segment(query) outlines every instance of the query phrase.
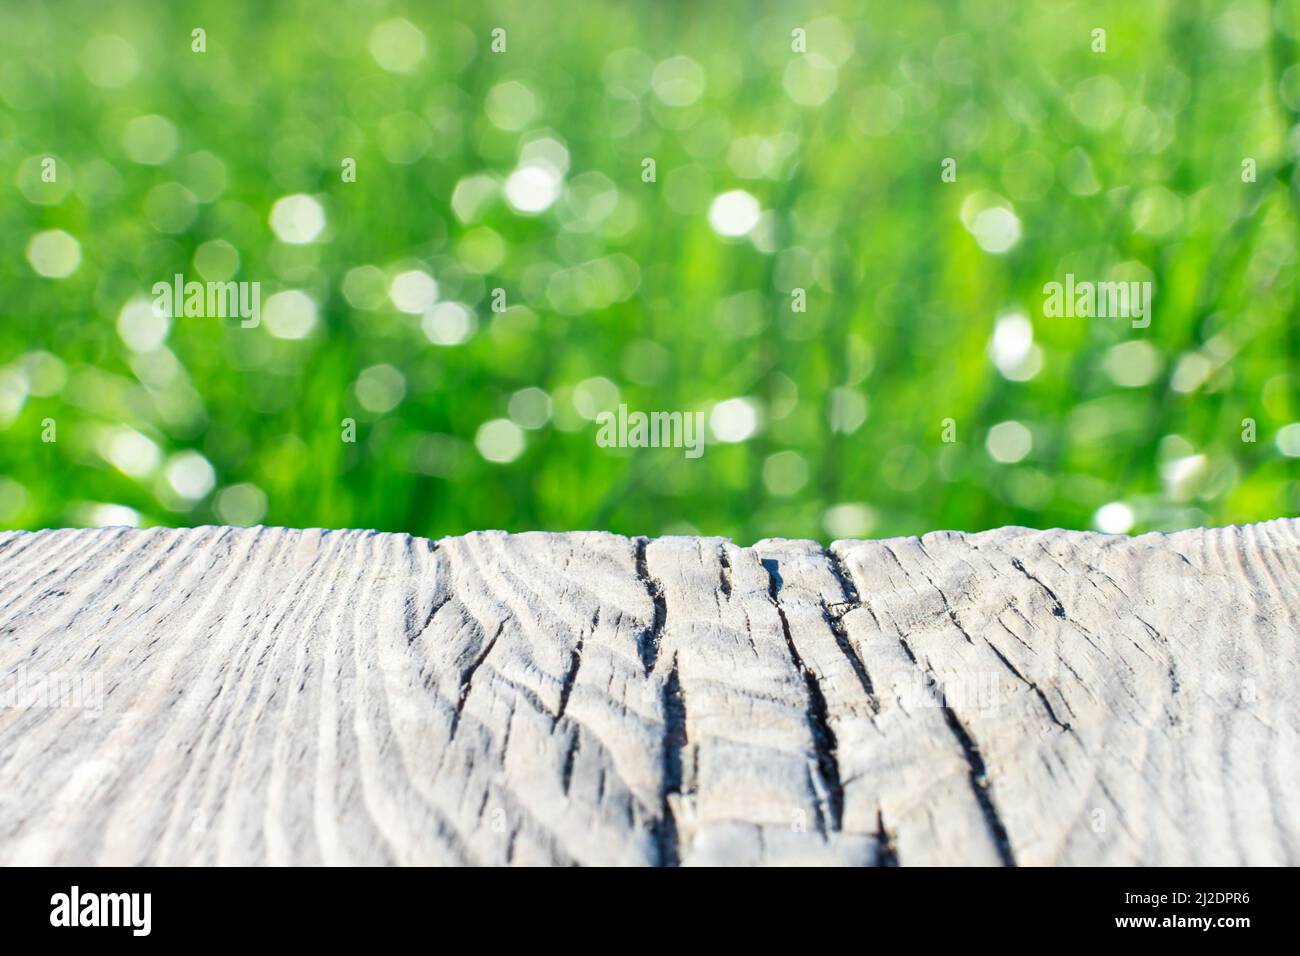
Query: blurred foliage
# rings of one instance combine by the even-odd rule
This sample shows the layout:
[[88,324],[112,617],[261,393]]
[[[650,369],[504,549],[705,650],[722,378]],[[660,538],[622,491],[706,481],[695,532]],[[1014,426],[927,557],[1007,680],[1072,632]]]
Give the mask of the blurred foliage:
[[[1294,2],[1155,2],[675,3],[153,2],[6,0],[0,7],[0,289],[0,525],[248,523],[373,528],[436,536],[486,528],[693,532],[736,537],[889,535],[1014,524],[1141,531],[1271,518],[1296,512],[1300,427],[1296,388],[1300,10]],[[601,449],[592,416],[622,402],[633,410],[703,411],[717,430],[699,460],[672,449]],[[261,282],[263,324],[246,330],[233,318],[150,318],[150,287],[174,276]],[[1043,285],[1066,277],[1153,281],[1153,322],[1045,317]],[[758,201],[756,223],[745,204],[714,205],[736,189]],[[957,182],[940,181],[943,158],[956,159]],[[792,312],[793,289],[806,290],[807,311]],[[1242,182],[1243,159],[1256,161],[1257,181]],[[1257,442],[1242,441],[1245,418],[1257,421]],[[43,158],[55,158],[56,181],[41,178]],[[193,52],[193,28],[205,30],[206,52]]]

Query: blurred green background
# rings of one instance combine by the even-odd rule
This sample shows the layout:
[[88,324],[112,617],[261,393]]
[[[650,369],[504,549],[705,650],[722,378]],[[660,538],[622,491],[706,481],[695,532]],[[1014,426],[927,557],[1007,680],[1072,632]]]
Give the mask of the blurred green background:
[[[1290,516],[1300,503],[1296,292],[1300,10],[1295,2],[649,3],[143,2],[0,3],[0,526],[249,523],[383,529],[435,536],[477,529],[580,529],[829,538],[1018,524],[1137,532]],[[634,411],[703,411],[712,429],[701,459],[670,449],[601,449],[593,416],[622,402]],[[1066,277],[1153,281],[1153,323],[1043,316],[1043,285]],[[193,280],[260,281],[263,324],[244,330],[236,319],[156,316],[149,288],[179,272]],[[956,160],[956,182],[940,181],[943,159]],[[792,290],[805,289],[806,312],[792,311]],[[1256,421],[1257,442],[1243,441],[1243,418]]]

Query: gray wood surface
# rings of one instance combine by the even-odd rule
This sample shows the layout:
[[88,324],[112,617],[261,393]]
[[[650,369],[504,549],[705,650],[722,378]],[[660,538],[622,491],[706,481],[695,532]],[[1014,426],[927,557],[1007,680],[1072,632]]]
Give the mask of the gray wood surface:
[[0,863],[229,864],[1300,864],[1300,722],[1297,657],[1300,526],[1282,522],[1132,538],[1015,528],[878,541],[765,541],[746,549],[719,538],[630,539],[607,533],[479,533],[438,541],[374,532],[219,528],[0,532]]

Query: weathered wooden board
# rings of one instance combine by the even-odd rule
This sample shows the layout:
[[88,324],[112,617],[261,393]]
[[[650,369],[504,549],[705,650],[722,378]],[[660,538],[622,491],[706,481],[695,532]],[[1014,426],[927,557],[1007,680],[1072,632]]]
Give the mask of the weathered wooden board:
[[1284,864],[1300,864],[1299,524],[1275,523],[1132,538],[1020,529],[820,545],[773,539],[745,549],[719,538],[630,539],[607,533],[474,534],[435,542],[391,533],[218,528],[0,533],[0,864],[155,864]]

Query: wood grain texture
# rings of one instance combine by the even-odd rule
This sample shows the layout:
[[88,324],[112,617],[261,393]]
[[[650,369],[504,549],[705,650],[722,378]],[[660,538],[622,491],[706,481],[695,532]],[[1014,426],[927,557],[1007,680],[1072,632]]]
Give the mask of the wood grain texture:
[[1300,595],[1300,524],[1280,522],[1132,538],[1015,528],[878,541],[764,541],[745,549],[719,538],[630,539],[607,533],[477,533],[436,542],[390,533],[269,529],[114,529],[0,533],[0,864],[1292,864],[1300,863],[1300,703],[1296,609]]

